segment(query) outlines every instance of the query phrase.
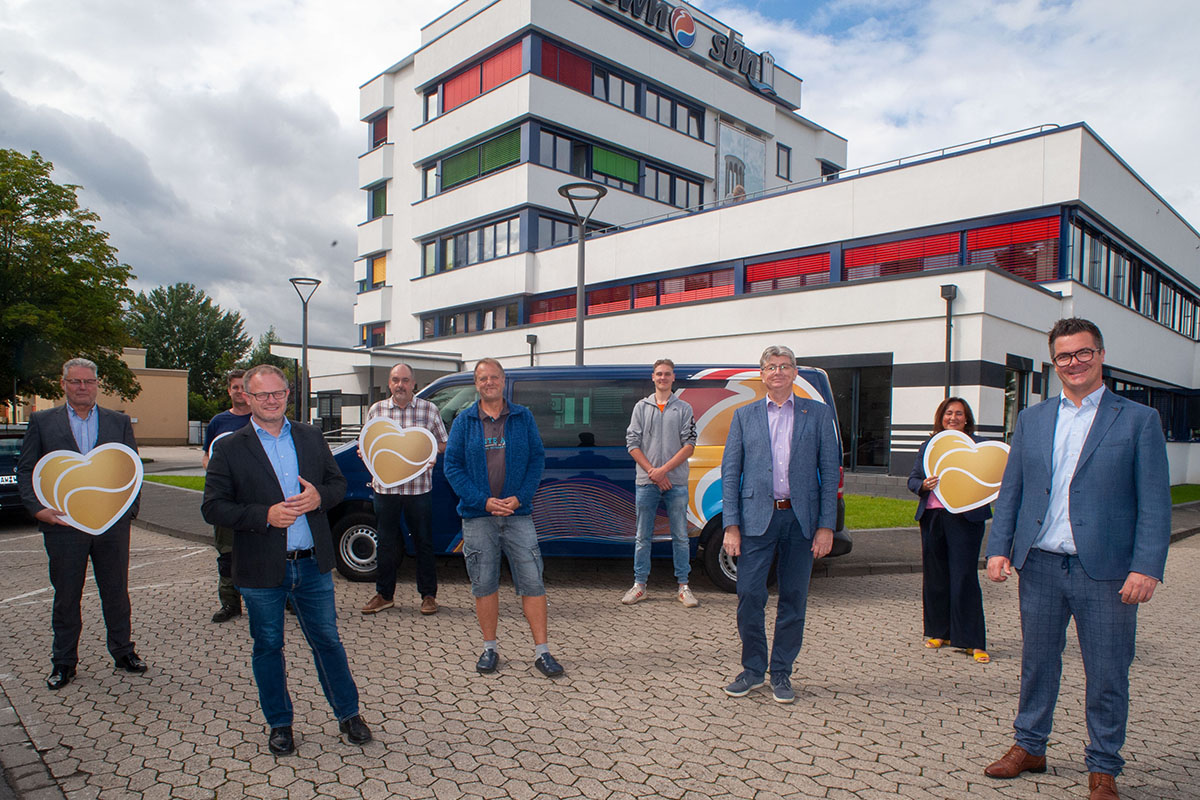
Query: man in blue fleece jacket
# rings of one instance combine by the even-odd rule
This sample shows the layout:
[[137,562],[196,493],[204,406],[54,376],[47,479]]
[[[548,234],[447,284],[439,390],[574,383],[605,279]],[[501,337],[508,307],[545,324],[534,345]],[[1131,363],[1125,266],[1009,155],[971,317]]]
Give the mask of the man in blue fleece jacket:
[[544,448],[532,414],[524,407],[504,400],[505,376],[501,363],[487,357],[476,364],[474,375],[479,401],[463,410],[453,423],[445,453],[445,475],[460,500],[457,511],[462,519],[463,551],[476,602],[476,611],[485,647],[475,666],[481,675],[495,672],[499,663],[497,646],[498,600],[501,552],[507,557],[517,594],[521,596],[524,614],[531,630],[535,647],[535,666],[545,677],[560,677],[564,671],[547,646],[547,609],[540,552],[532,517],[533,499],[544,469]]

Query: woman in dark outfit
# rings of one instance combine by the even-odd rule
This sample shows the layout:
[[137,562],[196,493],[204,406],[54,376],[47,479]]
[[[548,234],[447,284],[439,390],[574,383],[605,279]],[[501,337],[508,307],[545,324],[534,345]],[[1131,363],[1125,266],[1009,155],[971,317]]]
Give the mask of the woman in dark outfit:
[[[978,564],[986,520],[992,516],[989,505],[958,514],[948,512],[931,491],[938,485],[938,476],[926,476],[924,468],[924,455],[929,444],[929,439],[920,447],[907,487],[919,496],[916,518],[919,522],[922,540],[924,631],[926,648],[939,648],[948,643],[963,650],[978,662],[987,663],[990,659],[986,651],[985,621],[978,575]],[[978,441],[984,441],[975,435],[975,420],[969,405],[962,398],[950,397],[937,406],[933,434],[948,430],[958,430]]]

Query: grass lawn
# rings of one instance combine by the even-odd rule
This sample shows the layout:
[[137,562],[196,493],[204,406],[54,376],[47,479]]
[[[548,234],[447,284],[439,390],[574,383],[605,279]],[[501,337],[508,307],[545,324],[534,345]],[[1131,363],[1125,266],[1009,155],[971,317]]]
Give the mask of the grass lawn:
[[202,476],[183,476],[161,475],[146,475],[143,480],[200,491],[204,490],[205,478]]
[[1171,499],[1173,504],[1185,503],[1200,500],[1200,485],[1194,484],[1180,484],[1171,486]]

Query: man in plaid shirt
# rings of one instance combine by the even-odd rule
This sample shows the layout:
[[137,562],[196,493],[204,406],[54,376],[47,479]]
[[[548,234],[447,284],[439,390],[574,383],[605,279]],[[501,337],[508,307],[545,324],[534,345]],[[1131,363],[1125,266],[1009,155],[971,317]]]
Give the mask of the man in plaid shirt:
[[[374,614],[394,606],[394,596],[399,555],[402,544],[400,529],[402,515],[415,545],[417,560],[416,585],[422,600],[420,611],[427,616],[437,612],[437,580],[432,538],[432,468],[410,482],[386,489],[373,480],[375,516],[378,536],[376,594],[362,609],[362,614]],[[413,396],[417,388],[412,368],[402,363],[391,368],[388,384],[391,396],[372,405],[367,414],[368,420],[378,416],[387,416],[404,428],[424,427],[429,430],[437,441],[439,454],[445,450],[447,435],[439,411],[431,402]]]

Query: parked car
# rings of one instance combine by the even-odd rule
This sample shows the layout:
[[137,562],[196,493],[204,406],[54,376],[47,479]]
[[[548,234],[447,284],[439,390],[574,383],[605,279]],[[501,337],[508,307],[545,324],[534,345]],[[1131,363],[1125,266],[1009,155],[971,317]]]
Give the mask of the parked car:
[[[532,410],[545,446],[545,473],[534,499],[533,517],[544,557],[632,558],[635,544],[634,462],[625,448],[625,433],[635,403],[653,391],[649,366],[518,367],[507,370],[505,398]],[[720,464],[733,410],[766,395],[756,367],[676,366],[676,393],[694,407],[699,442],[690,460],[688,520],[693,558],[699,556],[709,577],[721,590],[736,591],[737,559],[724,554]],[[348,482],[347,498],[330,512],[338,570],[347,578],[358,581],[374,580],[376,564],[376,533],[369,473],[359,456],[356,442],[334,449],[334,455]],[[433,532],[435,553],[461,553],[461,520],[455,511],[458,500],[444,476],[442,457],[433,468]],[[438,407],[448,431],[457,415],[477,399],[471,372],[441,377],[418,394]],[[825,371],[801,366],[794,385],[795,393],[833,406],[833,394]],[[671,541],[666,511],[659,509],[651,557],[671,559]],[[844,529],[844,503],[839,479],[837,524],[831,558],[850,552],[853,543]],[[404,536],[406,553],[415,554],[410,537]]]
[[5,426],[0,427],[0,512],[7,512],[24,508],[20,499],[17,481],[17,463],[25,431],[23,426]]

